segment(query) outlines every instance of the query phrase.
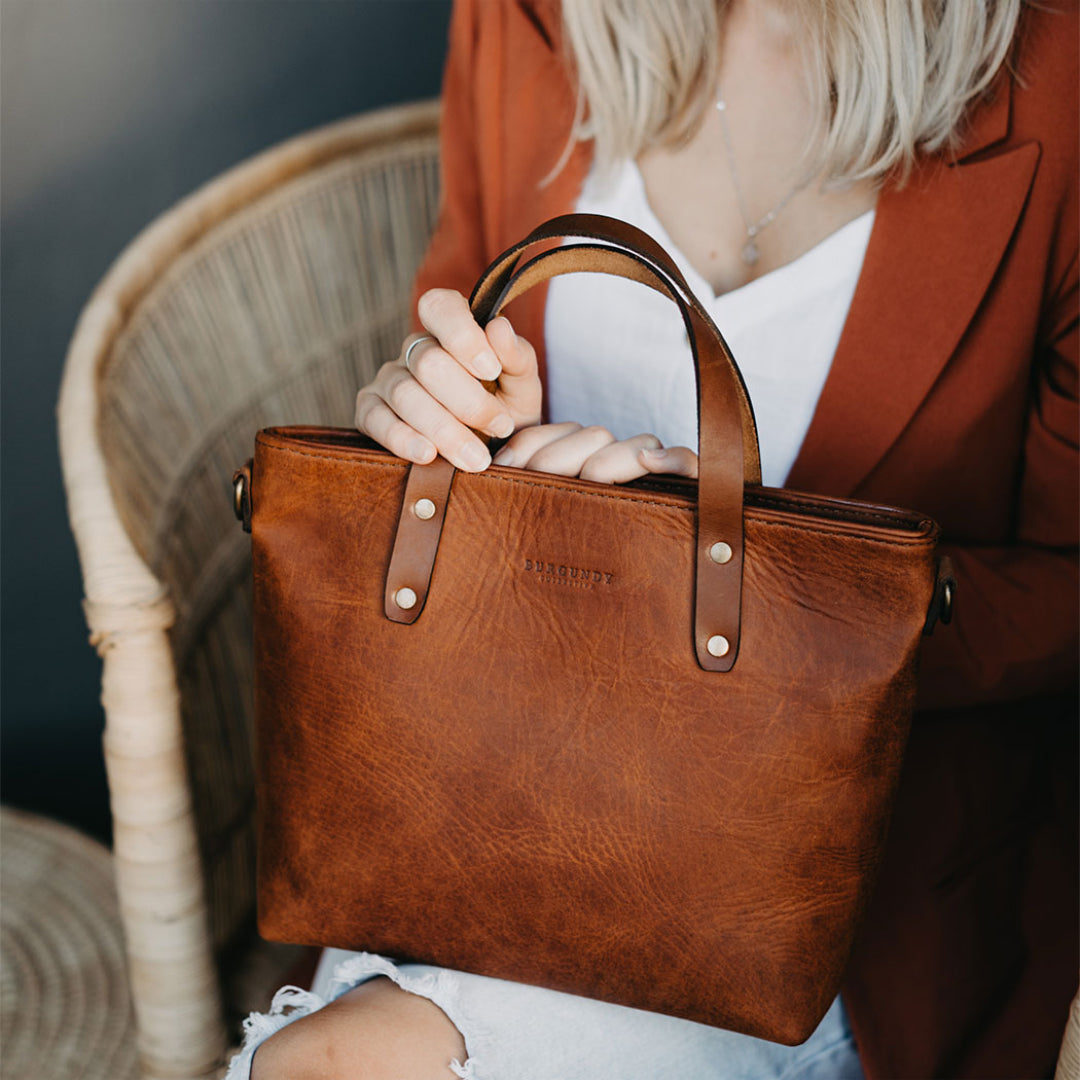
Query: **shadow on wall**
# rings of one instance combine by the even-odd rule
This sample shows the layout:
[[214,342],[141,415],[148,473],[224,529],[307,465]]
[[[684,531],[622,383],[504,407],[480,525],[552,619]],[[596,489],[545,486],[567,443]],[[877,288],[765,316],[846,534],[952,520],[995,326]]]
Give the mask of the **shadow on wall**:
[[99,662],[86,640],[77,560],[66,518],[55,433],[55,406],[63,359],[79,310],[114,258],[145,224],[203,182],[268,145],[328,121],[367,109],[438,94],[451,0],[4,0],[0,15],[0,193],[0,354],[0,422],[2,426],[0,541],[0,715],[3,721],[0,790],[4,802],[62,818],[107,840],[109,817],[100,745]]

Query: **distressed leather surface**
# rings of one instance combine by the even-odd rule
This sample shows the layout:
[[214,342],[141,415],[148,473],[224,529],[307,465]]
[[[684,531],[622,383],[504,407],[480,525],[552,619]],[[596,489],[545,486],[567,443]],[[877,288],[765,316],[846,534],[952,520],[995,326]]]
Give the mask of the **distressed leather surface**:
[[410,467],[353,432],[293,427],[259,433],[251,484],[255,619],[260,928],[271,939],[364,949],[552,987],[793,1043],[812,1032],[836,992],[879,857],[913,704],[917,648],[934,588],[937,526],[915,514],[747,485],[741,652],[730,672],[702,671],[693,638],[696,485],[613,486],[499,467],[454,477],[424,611],[410,626],[386,618],[384,588]]

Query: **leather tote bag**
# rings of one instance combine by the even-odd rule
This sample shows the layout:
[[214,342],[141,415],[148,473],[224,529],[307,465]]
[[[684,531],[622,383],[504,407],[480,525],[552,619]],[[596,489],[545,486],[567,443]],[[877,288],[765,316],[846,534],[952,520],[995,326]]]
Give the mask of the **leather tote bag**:
[[[833,1001],[879,859],[913,706],[920,638],[948,609],[953,584],[934,556],[939,527],[918,512],[761,487],[756,428],[744,382],[722,337],[663,250],[650,237],[613,218],[572,214],[549,222],[493,262],[474,290],[471,308],[482,325],[519,293],[555,274],[584,270],[629,276],[671,297],[685,320],[699,388],[700,481],[659,477],[614,486],[494,465],[480,474],[457,473],[444,459],[413,466],[351,430],[285,426],[259,432],[253,461],[235,476],[237,508],[253,542],[259,926],[267,939],[371,951],[654,1010],[784,1043],[804,1041]],[[544,241],[547,249],[518,266],[523,250]]]

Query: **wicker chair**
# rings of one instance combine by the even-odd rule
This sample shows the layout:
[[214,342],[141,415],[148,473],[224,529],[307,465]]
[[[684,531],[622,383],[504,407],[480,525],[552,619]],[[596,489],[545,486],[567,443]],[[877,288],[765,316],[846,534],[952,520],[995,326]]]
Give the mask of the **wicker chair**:
[[[59,401],[60,445],[69,512],[81,562],[91,640],[103,658],[104,743],[114,820],[116,868],[145,1077],[207,1077],[219,1074],[243,1002],[231,1005],[226,978],[253,937],[254,868],[249,567],[249,541],[232,516],[230,472],[250,455],[257,428],[286,421],[350,425],[355,391],[398,348],[407,328],[410,286],[438,209],[437,101],[385,109],[324,127],[273,148],[212,181],[151,224],[120,256],[82,311],[67,357]],[[260,1001],[295,955],[262,954],[256,969]]]

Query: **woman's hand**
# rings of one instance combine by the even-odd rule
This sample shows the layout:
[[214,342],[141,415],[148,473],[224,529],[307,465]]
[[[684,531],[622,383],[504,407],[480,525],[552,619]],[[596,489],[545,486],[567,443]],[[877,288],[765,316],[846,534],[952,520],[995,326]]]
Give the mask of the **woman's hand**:
[[518,431],[495,455],[493,464],[520,467],[566,476],[573,476],[604,483],[624,483],[650,473],[665,473],[697,478],[698,473],[698,454],[685,447],[663,448],[658,438],[650,433],[619,441],[605,428],[597,426],[584,427],[580,424],[571,422],[533,426]]
[[[521,427],[538,423],[541,413],[541,390],[535,350],[525,339],[517,335],[507,318],[499,316],[482,329],[474,320],[465,297],[452,289],[430,289],[419,297],[418,316],[427,333],[408,336],[397,359],[381,366],[373,382],[358,392],[354,424],[363,433],[402,458],[421,464],[431,462],[438,453],[463,471],[483,471],[491,462],[489,450],[469,428],[502,438]],[[499,380],[495,394],[487,392],[480,380]],[[419,341],[409,355],[408,368],[404,360],[410,345]]]

